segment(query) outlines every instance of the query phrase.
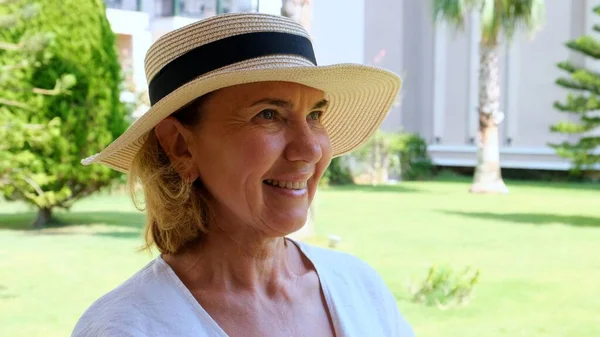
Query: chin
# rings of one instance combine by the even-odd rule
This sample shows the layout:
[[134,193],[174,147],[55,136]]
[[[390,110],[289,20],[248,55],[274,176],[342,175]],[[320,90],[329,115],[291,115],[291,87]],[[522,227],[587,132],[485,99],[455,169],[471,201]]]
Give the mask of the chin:
[[289,234],[293,233],[301,229],[305,225],[308,218],[307,213],[302,216],[296,216],[288,215],[287,217],[283,217],[279,216],[271,222],[272,226],[269,226],[273,231],[277,233],[278,236],[285,236]]

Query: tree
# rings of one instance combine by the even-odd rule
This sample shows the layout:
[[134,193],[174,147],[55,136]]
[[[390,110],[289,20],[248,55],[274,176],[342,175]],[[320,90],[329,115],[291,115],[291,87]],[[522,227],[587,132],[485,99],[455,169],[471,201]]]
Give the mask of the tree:
[[[34,225],[39,228],[47,224],[55,207],[68,209],[78,200],[111,184],[121,174],[101,166],[81,166],[80,159],[100,151],[127,128],[125,109],[119,99],[121,78],[114,36],[105,15],[104,3],[100,0],[52,0],[14,1],[8,6],[2,6],[0,40],[4,50],[0,52],[0,66],[3,70],[0,79],[0,118],[0,137],[10,140],[0,145],[0,191],[7,200],[22,200],[37,207],[40,211]],[[34,57],[24,57],[30,43],[40,42]],[[30,5],[35,5],[40,15],[28,15]]]
[[[27,102],[14,99],[15,93],[29,92],[33,94],[60,94],[64,92],[61,87],[65,86],[60,82],[56,82],[54,90],[47,90],[40,88],[24,87],[21,79],[46,59],[44,51],[52,39],[51,34],[38,33],[32,36],[24,37],[17,43],[11,43],[0,39],[0,55],[4,55],[0,68],[0,126],[0,139],[4,140],[0,145],[0,149],[6,149],[10,146],[15,147],[19,146],[25,138],[29,141],[37,142],[43,136],[42,129],[49,134],[52,127],[46,128],[42,125],[23,124],[20,120],[15,117],[11,110],[34,109],[35,102]],[[15,26],[20,18],[26,20],[39,14],[39,8],[36,4],[24,5],[23,1],[15,0],[0,0],[0,29],[4,30]],[[11,52],[13,56],[11,63],[7,61]],[[1,180],[6,180],[6,176],[0,176]]]
[[435,20],[443,21],[457,28],[463,28],[467,15],[472,11],[480,12],[481,18],[481,35],[479,47],[480,60],[479,69],[479,99],[478,108],[479,118],[477,164],[472,185],[470,191],[474,193],[507,193],[508,190],[502,178],[500,166],[498,126],[503,119],[503,115],[500,111],[500,85],[498,57],[500,41],[502,37],[507,41],[511,40],[515,32],[520,26],[524,26],[531,32],[540,27],[545,14],[545,4],[543,0],[433,0],[433,11]]
[[[31,75],[35,69],[42,66],[49,58],[47,48],[52,41],[53,35],[46,32],[36,32],[38,33],[21,36],[19,42],[13,43],[0,39],[0,140],[0,169],[0,185],[9,191],[4,195],[11,195],[15,192],[18,185],[24,185],[34,190],[38,195],[42,194],[36,181],[22,172],[36,160],[30,151],[34,150],[43,151],[59,133],[60,120],[56,118],[46,124],[32,123],[17,117],[21,111],[34,111],[41,108],[44,102],[43,96],[54,96],[68,93],[68,89],[75,83],[74,77],[68,73],[56,80],[52,89],[38,88],[23,80]],[[28,22],[32,18],[40,14],[40,4],[28,4],[20,0],[0,0],[0,28],[4,34],[11,28],[18,28],[20,22]]]
[[[568,74],[568,77],[561,77],[555,82],[560,86],[571,90],[566,99],[566,103],[555,102],[554,107],[561,112],[567,113],[573,116],[577,121],[564,121],[552,126],[551,131],[568,135],[583,135],[575,142],[566,141],[559,144],[550,144],[556,151],[558,155],[571,161],[576,172],[589,168],[595,164],[600,163],[600,153],[596,152],[600,147],[600,136],[589,134],[600,126],[600,116],[598,112],[600,108],[600,73],[575,65],[570,62],[566,61],[556,65]],[[591,36],[586,35],[574,40],[568,41],[565,45],[570,49],[596,60],[600,59],[600,41]],[[593,8],[594,13],[600,15],[600,6]],[[594,25],[593,29],[600,33],[600,25]]]

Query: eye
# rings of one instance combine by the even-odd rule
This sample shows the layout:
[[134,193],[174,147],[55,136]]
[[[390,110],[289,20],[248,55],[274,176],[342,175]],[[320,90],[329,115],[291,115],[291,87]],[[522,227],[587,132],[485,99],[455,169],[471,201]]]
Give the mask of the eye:
[[274,110],[270,109],[266,109],[262,111],[257,115],[257,116],[262,118],[266,120],[273,120],[276,116],[277,112]]
[[308,116],[308,119],[316,121],[316,120],[320,120],[322,113],[321,111],[313,111],[315,112],[311,112]]

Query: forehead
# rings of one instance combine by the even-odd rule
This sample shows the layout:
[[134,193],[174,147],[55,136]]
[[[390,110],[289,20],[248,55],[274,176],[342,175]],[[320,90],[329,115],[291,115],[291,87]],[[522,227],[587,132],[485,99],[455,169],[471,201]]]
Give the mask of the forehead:
[[211,100],[218,101],[225,100],[230,103],[236,102],[240,104],[250,103],[265,98],[279,99],[294,102],[302,100],[307,100],[309,104],[322,100],[326,96],[323,91],[297,83],[277,81],[271,81],[267,82],[261,82],[242,84],[224,88],[216,91],[211,94]]

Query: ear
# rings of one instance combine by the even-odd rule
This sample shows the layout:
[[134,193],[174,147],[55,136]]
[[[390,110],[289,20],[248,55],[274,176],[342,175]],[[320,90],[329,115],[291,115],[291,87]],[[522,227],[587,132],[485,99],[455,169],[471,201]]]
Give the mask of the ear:
[[154,129],[155,134],[160,144],[164,150],[180,176],[187,181],[195,181],[199,175],[193,161],[193,155],[190,149],[193,145],[193,141],[192,132],[180,123],[176,118],[169,116],[157,124]]

